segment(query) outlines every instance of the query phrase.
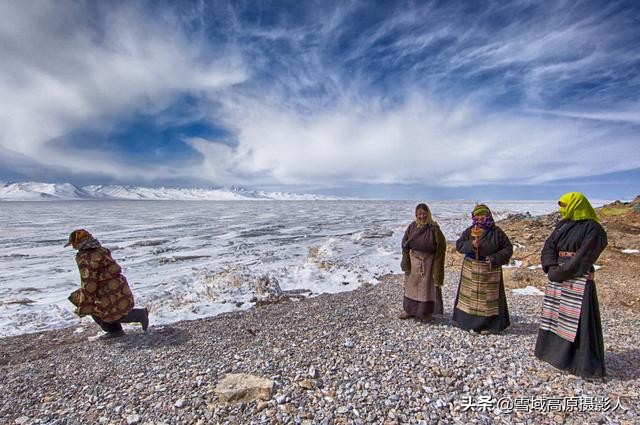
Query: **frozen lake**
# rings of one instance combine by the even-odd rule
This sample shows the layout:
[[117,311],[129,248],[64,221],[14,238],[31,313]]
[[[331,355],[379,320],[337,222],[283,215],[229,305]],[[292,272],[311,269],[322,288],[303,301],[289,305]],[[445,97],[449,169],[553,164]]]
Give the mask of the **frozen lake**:
[[[73,248],[62,248],[71,230],[85,227],[112,252],[130,283],[138,306],[149,306],[153,325],[208,316],[253,306],[252,300],[279,286],[283,290],[307,289],[313,294],[351,290],[366,282],[376,283],[379,275],[400,272],[400,241],[405,228],[412,220],[416,202],[394,201],[69,201],[65,202],[1,202],[0,269],[0,337],[80,324],[66,296],[80,285]],[[441,201],[428,203],[448,240],[455,240],[460,232],[470,224],[469,215],[474,201]],[[488,202],[497,220],[515,212],[529,212],[534,215],[556,211],[556,201]]]

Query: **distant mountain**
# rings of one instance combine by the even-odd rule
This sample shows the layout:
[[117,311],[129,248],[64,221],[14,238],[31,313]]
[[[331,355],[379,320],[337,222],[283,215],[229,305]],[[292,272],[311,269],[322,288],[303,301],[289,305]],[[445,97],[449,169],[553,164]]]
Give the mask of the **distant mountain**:
[[24,182],[0,182],[0,201],[59,201],[82,200],[336,200],[341,198],[309,194],[299,194],[283,192],[269,192],[249,190],[241,187],[202,189],[204,188],[157,188],[113,185],[107,186],[95,185],[79,187],[69,183],[58,184],[54,183]]

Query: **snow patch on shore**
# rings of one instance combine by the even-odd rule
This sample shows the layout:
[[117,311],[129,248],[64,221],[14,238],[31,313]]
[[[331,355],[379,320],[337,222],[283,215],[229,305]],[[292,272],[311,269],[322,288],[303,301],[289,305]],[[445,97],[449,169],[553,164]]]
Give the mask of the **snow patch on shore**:
[[540,290],[532,286],[527,286],[524,288],[518,288],[512,289],[512,294],[521,296],[522,295],[526,296],[529,295],[537,296],[544,295],[544,292],[540,291]]

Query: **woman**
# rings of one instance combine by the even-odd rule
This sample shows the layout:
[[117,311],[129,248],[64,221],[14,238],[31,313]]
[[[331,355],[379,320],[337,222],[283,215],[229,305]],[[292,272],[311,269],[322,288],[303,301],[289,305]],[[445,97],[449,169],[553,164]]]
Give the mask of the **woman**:
[[81,288],[75,291],[69,296],[69,300],[77,307],[75,313],[79,316],[91,315],[94,320],[106,333],[100,338],[110,338],[119,337],[125,334],[120,323],[139,322],[145,332],[149,323],[147,309],[134,308],[134,299],[126,279],[121,273],[121,268],[112,257],[110,251],[102,246],[89,232],[83,229],[78,229],[71,232],[66,247],[70,245],[77,250],[76,259],[81,279]]
[[486,334],[500,332],[509,326],[510,322],[503,281],[502,265],[508,264],[513,252],[512,244],[504,231],[495,225],[490,209],[486,205],[480,204],[475,206],[472,213],[472,225],[464,231],[456,243],[457,251],[465,255],[463,262],[459,286],[454,306],[453,320],[460,328]]
[[594,279],[594,263],[607,245],[607,234],[599,223],[594,210],[584,195],[576,192],[571,192],[562,196],[558,203],[562,219],[545,242],[541,255],[541,261],[544,272],[549,276],[544,298],[542,314],[535,350],[536,357],[549,363],[555,367],[586,378],[601,378],[605,376],[604,347],[599,307]]
[[410,224],[406,230],[402,240],[402,247],[403,255],[401,267],[405,273],[403,311],[398,318],[407,319],[411,317],[427,321],[432,319],[432,314],[443,314],[442,292],[441,288],[444,278],[444,261],[446,246],[446,240],[437,223],[432,220],[430,210],[426,204],[422,203],[416,206],[415,214],[416,220]]

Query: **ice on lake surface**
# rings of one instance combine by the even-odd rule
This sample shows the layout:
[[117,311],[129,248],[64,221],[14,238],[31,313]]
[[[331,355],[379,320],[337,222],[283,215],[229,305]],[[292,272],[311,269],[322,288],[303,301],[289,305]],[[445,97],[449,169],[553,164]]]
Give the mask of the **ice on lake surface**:
[[[364,283],[375,283],[380,275],[400,272],[400,241],[406,227],[413,219],[416,202],[400,201],[71,201],[67,202],[2,202],[0,246],[0,337],[79,324],[66,296],[80,284],[73,248],[62,248],[71,230],[84,227],[95,235],[121,265],[133,291],[137,306],[149,306],[154,325],[189,319],[193,319],[251,307],[251,300],[279,291],[308,289],[311,294],[352,290]],[[455,240],[468,223],[473,201],[441,201],[429,203],[448,240]],[[515,212],[529,212],[535,216],[556,210],[555,201],[501,201],[489,203],[497,220]]]

